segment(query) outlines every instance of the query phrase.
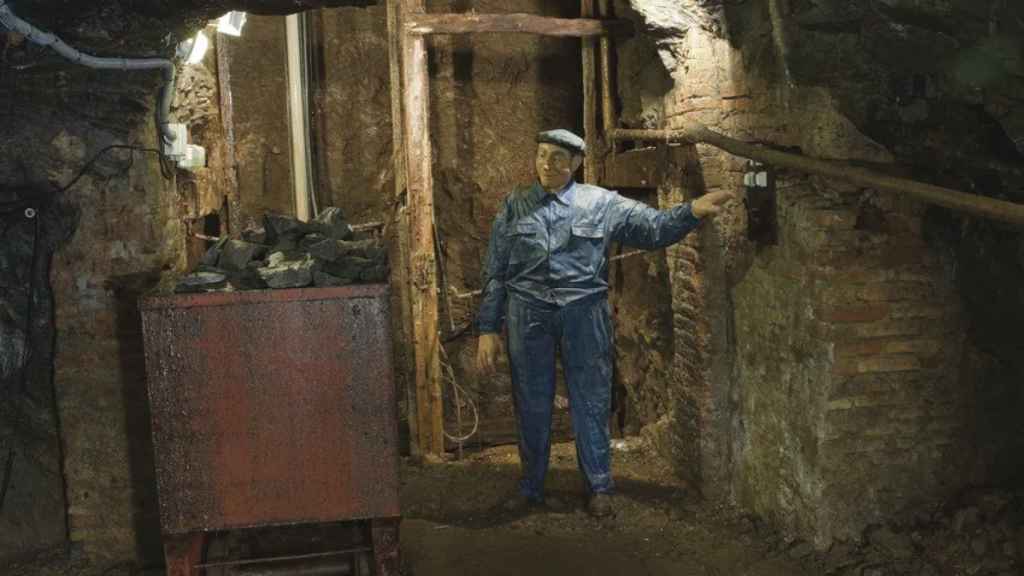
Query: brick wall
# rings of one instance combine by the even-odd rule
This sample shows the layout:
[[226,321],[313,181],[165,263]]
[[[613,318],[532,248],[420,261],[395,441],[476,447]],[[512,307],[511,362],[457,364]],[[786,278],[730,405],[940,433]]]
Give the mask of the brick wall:
[[[756,246],[746,239],[745,213],[739,205],[669,253],[673,298],[675,352],[673,382],[666,399],[672,415],[645,430],[657,448],[710,496],[734,501],[766,517],[785,530],[825,546],[834,539],[857,538],[864,527],[925,502],[936,502],[979,477],[972,467],[970,393],[959,386],[964,324],[949,251],[926,240],[922,224],[925,207],[916,202],[803,174],[777,173],[779,240],[776,246]],[[667,128],[692,118],[735,138],[790,147],[819,158],[890,163],[894,160],[885,148],[858,132],[826,91],[785,82],[772,61],[763,59],[755,26],[731,42],[698,28],[659,46],[676,85],[661,98]],[[741,191],[745,161],[700,144],[687,152],[693,159],[684,169],[685,196],[720,190]],[[682,195],[662,190],[669,205]]]

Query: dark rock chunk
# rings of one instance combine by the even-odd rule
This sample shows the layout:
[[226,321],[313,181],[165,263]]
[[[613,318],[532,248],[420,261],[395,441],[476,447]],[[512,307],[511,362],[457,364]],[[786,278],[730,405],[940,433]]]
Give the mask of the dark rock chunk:
[[322,262],[323,271],[331,275],[336,277],[353,281],[360,279],[364,272],[375,266],[374,262],[368,259],[356,256],[345,257],[333,262],[328,261]]
[[184,277],[180,280],[175,288],[175,292],[184,293],[215,291],[225,288],[227,284],[227,275],[221,272],[203,271],[198,271]]
[[257,245],[247,242],[236,240],[229,240],[223,247],[218,262],[219,267],[229,271],[240,271],[245,269],[248,263],[256,258],[260,249]]
[[379,242],[374,240],[362,241],[343,241],[328,239],[308,247],[310,255],[318,259],[333,262],[342,258],[354,256],[380,262],[386,258],[386,252]]
[[258,270],[259,275],[268,287],[277,289],[282,288],[296,288],[308,286],[313,282],[313,272],[316,264],[314,260],[309,258],[299,261],[289,261],[283,262],[278,265],[265,267]]
[[314,232],[305,236],[299,241],[299,245],[302,249],[307,250],[312,246],[325,240],[326,238],[325,236],[319,233]]
[[299,246],[299,239],[295,238],[285,237],[280,239],[267,251],[272,252],[280,252],[291,253],[293,254],[301,250]]
[[209,266],[217,266],[222,252],[229,239],[223,238],[209,248],[201,259],[199,264]]
[[311,228],[326,237],[338,240],[346,240],[351,238],[353,234],[352,228],[345,220],[344,215],[341,209],[336,207],[329,207],[321,211],[311,224]]
[[229,272],[229,282],[236,290],[255,290],[267,288],[267,285],[259,273],[259,268],[262,267],[262,262],[254,260],[248,263],[244,270]]
[[267,245],[267,234],[265,228],[261,227],[259,228],[255,228],[243,230],[241,237],[244,241],[256,244]]
[[389,274],[387,264],[377,263],[363,270],[360,274],[360,279],[362,282],[373,283],[382,283],[387,281]]
[[294,217],[286,215],[276,214],[266,214],[264,217],[264,227],[266,235],[266,244],[275,245],[285,239],[289,239],[296,242],[304,235],[311,231],[311,226]]

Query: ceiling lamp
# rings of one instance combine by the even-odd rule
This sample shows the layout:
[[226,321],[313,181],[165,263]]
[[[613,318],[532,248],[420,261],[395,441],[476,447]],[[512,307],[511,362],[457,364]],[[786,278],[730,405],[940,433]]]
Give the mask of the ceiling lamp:
[[201,63],[209,47],[209,40],[201,30],[191,41],[191,45],[186,60],[186,64],[193,65]]
[[243,28],[246,22],[247,16],[246,12],[235,11],[231,11],[219,18],[217,22],[217,32],[237,37],[241,36]]

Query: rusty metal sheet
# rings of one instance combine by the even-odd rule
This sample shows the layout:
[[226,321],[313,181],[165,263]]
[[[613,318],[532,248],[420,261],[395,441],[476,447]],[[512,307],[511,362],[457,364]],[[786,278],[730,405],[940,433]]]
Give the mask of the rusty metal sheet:
[[399,516],[397,410],[393,381],[388,292],[384,284],[328,288],[159,296],[142,299],[141,306],[162,526],[167,534],[281,524]]

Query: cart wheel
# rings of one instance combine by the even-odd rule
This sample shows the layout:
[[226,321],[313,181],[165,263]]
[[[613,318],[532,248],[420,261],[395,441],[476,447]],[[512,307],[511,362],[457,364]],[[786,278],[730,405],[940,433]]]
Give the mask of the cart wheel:
[[353,576],[373,576],[374,572],[372,567],[373,563],[373,555],[369,552],[358,552],[354,560],[354,572]]
[[[223,534],[211,534],[207,539],[207,544],[203,556],[203,563],[215,563],[229,560],[230,556],[230,547],[227,535]],[[212,567],[203,569],[198,572],[196,576],[228,576],[228,568],[223,566],[218,567]]]

